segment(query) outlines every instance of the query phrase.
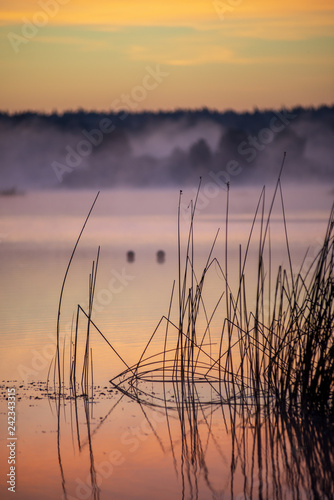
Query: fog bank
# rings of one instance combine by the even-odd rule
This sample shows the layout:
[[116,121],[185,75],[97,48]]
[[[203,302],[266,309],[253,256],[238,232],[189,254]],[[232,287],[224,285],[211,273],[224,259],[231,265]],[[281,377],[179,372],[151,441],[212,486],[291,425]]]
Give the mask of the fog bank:
[[61,114],[44,115],[30,112],[12,115],[0,113],[0,187],[2,191],[14,188],[18,190],[73,188],[96,188],[170,186],[184,187],[197,184],[200,176],[208,181],[238,185],[275,182],[285,150],[287,154],[284,176],[287,180],[311,183],[334,182],[333,156],[334,107],[325,106],[317,109],[296,108],[289,110],[254,111],[253,113],[219,112],[205,109],[196,111],[179,110],[172,112],[130,114],[124,111],[116,114],[78,111]]

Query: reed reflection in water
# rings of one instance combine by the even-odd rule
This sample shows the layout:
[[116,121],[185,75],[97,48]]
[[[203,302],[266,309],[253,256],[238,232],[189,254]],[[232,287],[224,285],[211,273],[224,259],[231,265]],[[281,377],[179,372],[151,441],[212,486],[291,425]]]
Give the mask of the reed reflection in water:
[[[173,466],[180,490],[178,499],[229,499],[266,500],[295,499],[331,499],[334,495],[333,472],[334,468],[334,437],[332,424],[316,417],[281,412],[275,407],[259,407],[255,404],[224,404],[204,405],[198,398],[195,389],[192,397],[183,402],[180,398],[181,387],[174,387],[174,394],[169,386],[164,389],[169,396],[164,409],[154,403],[142,402],[136,403],[157,442],[161,455],[166,455]],[[65,410],[61,400],[57,399],[58,429],[58,456],[64,496],[68,500],[85,498],[100,499],[100,495],[113,491],[113,478],[108,473],[108,467],[96,470],[94,458],[94,437],[100,432],[110,434],[117,433],[117,417],[113,427],[113,412],[125,396],[120,394],[118,399],[96,426],[91,426],[91,411],[93,403],[87,396],[68,399],[70,407]],[[88,445],[89,451],[89,462],[86,466],[90,479],[90,487],[73,488],[73,478],[67,478],[66,468],[62,464],[62,452],[61,437],[62,419],[70,416],[75,447],[80,454]],[[169,407],[169,400],[176,401],[176,408]],[[85,420],[80,423],[79,413],[84,415]],[[152,498],[149,493],[149,484],[146,498]],[[165,441],[168,434],[169,442]]]

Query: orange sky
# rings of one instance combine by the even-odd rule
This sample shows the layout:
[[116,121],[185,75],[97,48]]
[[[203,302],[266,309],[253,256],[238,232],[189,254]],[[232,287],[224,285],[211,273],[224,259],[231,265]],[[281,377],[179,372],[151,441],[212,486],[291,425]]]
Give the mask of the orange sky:
[[[0,109],[12,111],[26,109],[45,111],[84,108],[106,110],[114,109],[116,100],[123,102],[122,95],[138,96],[133,109],[172,109],[176,107],[200,107],[246,109],[300,105],[316,105],[333,102],[334,77],[333,60],[333,44],[334,4],[328,0],[318,2],[242,0],[157,2],[153,0],[98,0],[94,2],[86,0],[16,0],[8,1],[0,0],[0,46],[2,73]],[[154,89],[143,91],[137,90],[148,78],[147,67],[154,70],[158,64],[165,75]]]
[[[54,19],[55,24],[108,24],[121,26],[136,25],[196,24],[215,23],[212,13],[217,10],[221,12],[226,8],[226,17],[233,12],[233,17],[258,18],[274,18],[278,16],[287,18],[294,15],[303,16],[307,14],[324,14],[325,20],[329,12],[333,13],[333,3],[329,0],[322,0],[317,2],[309,1],[284,0],[267,2],[263,0],[233,0],[219,1],[195,0],[191,2],[182,0],[169,0],[169,2],[158,2],[154,0],[98,0],[94,2],[87,0],[54,0],[58,5],[58,11]],[[48,0],[33,1],[29,0],[2,0],[0,3],[2,23],[14,22],[20,22],[23,16],[30,16],[48,4]]]

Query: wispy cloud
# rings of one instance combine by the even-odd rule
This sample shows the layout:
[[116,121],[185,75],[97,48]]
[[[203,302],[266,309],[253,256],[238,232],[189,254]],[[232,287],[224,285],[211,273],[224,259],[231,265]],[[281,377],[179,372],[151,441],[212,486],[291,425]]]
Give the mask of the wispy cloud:
[[174,39],[170,39],[168,44],[158,43],[155,45],[132,45],[126,49],[127,56],[132,60],[145,62],[157,60],[164,64],[175,66],[187,66],[200,65],[214,63],[219,63],[233,60],[234,55],[233,51],[219,44],[216,45],[208,43],[199,43],[197,39],[196,44],[190,36],[188,41],[185,36],[181,44],[180,37]]
[[60,35],[44,35],[40,34],[42,35],[37,35],[35,41],[42,44],[70,46],[83,51],[92,51],[92,52],[111,48],[107,40],[95,39],[77,35],[68,36]]
[[[70,0],[67,4],[60,5],[57,13],[52,19],[52,24],[69,25],[97,25],[124,26],[156,25],[165,26],[194,26],[200,29],[204,26],[208,29],[217,27],[222,22],[215,9],[214,2],[209,0],[170,0],[166,2],[158,2],[154,0],[97,0],[93,2],[89,0]],[[269,2],[264,0],[244,0],[230,10],[226,12],[226,21],[233,19],[246,19],[250,21],[258,19],[289,19],[293,17],[303,23],[305,18],[309,16],[315,23],[326,24],[334,13],[334,6],[332,0],[322,0],[315,2],[307,2],[300,0],[274,0]],[[11,24],[22,22],[23,17],[31,17],[42,8],[40,3],[34,0],[0,0],[1,18],[1,23]]]

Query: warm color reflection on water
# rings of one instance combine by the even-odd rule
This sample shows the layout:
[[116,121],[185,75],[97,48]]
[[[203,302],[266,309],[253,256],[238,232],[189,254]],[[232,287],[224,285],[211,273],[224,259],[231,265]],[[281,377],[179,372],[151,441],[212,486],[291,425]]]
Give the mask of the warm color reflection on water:
[[93,405],[80,398],[77,402],[69,401],[59,407],[59,434],[57,434],[57,414],[50,420],[50,410],[45,399],[37,404],[20,403],[20,443],[18,465],[20,472],[17,499],[39,499],[46,498],[86,499],[157,499],[185,498],[194,499],[234,499],[332,498],[333,435],[319,428],[316,421],[308,420],[301,425],[297,418],[266,412],[260,414],[250,408],[222,406],[207,407],[195,406],[166,411],[148,406],[140,406],[115,393],[111,393],[109,398],[97,398]]
[[73,467],[72,451],[63,445],[70,437],[70,424],[64,425],[59,454],[63,471],[64,492],[77,498],[89,498],[92,493],[97,498],[160,498],[164,499],[179,498],[201,499],[248,498],[330,498],[333,493],[332,474],[329,465],[334,463],[332,436],[318,429],[316,421],[304,421],[302,426],[293,416],[284,416],[265,411],[260,413],[251,408],[232,406],[202,406],[192,405],[181,407],[174,411],[133,404],[116,396],[106,407],[111,409],[103,416],[98,416],[99,404],[95,410],[94,420],[90,415],[91,409],[87,403],[83,418],[85,402],[80,402],[77,409],[81,417],[74,448],[80,449],[86,464],[79,470]]
[[[94,403],[85,403],[83,399],[55,401],[36,400],[36,390],[28,400],[23,394],[29,382],[46,380],[55,345],[55,329],[59,291],[70,252],[94,193],[37,193],[10,199],[0,199],[1,266],[1,378],[5,385],[15,385],[22,399],[17,401],[18,453],[17,499],[97,499],[232,499],[330,498],[334,496],[331,475],[334,464],[332,434],[312,420],[299,422],[297,417],[257,412],[253,407],[189,404],[168,409],[139,404],[110,389],[109,380],[125,367],[98,335],[92,334],[94,370]],[[167,312],[173,281],[177,276],[176,221],[177,194],[173,191],[146,193],[140,192],[103,193],[81,242],[72,267],[65,292],[61,319],[62,339],[70,337],[72,318],[78,304],[87,304],[88,278],[98,243],[102,246],[93,319],[128,364],[135,363],[159,320]],[[323,236],[333,196],[324,188],[311,188],[306,192],[288,189],[287,204],[290,242],[293,259],[299,263],[308,245],[313,258],[319,239]],[[259,189],[240,189],[232,202],[229,259],[232,274],[238,267],[238,243],[245,244]],[[212,200],[195,223],[196,260],[199,270],[205,261],[217,228],[224,227],[224,192],[220,200]],[[272,223],[272,265],[286,263],[283,228],[278,219]],[[206,295],[208,311],[212,311],[220,294],[222,280],[218,269],[213,269]],[[7,474],[7,451],[2,437],[0,449],[1,470]],[[219,259],[224,259],[224,235],[222,231],[217,240],[216,253]],[[223,302],[212,324],[213,331],[219,331],[224,312]],[[252,285],[256,248],[250,255],[247,274]],[[162,248],[166,255],[164,264],[157,263],[156,254]],[[4,413],[1,417],[1,437],[6,436],[7,428]],[[175,401],[174,388],[168,386],[167,401]],[[135,250],[135,262],[127,262],[126,253]],[[1,482],[0,497],[6,499],[6,486]],[[6,411],[6,403],[2,401],[2,412]],[[249,301],[255,300],[250,290]],[[84,350],[83,339],[78,348]]]

